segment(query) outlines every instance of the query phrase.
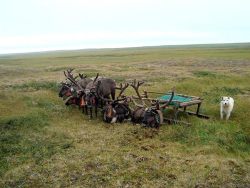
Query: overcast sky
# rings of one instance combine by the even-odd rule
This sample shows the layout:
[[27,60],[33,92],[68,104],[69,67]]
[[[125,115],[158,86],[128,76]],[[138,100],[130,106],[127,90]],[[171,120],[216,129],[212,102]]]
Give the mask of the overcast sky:
[[0,0],[0,53],[10,53],[51,50],[70,49],[98,48],[109,47],[123,47],[178,44],[224,43],[237,42],[250,42],[250,0]]

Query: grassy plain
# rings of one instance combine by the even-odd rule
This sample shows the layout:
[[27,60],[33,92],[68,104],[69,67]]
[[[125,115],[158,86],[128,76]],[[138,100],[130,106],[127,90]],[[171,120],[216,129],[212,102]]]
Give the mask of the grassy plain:
[[[118,49],[112,49],[65,51],[7,55],[0,55],[0,187],[250,187],[250,43],[239,44],[198,45],[182,46],[170,46]],[[77,72],[93,76],[98,72],[104,76],[109,76],[120,82],[135,78],[146,81],[144,88],[149,90],[164,92],[175,86],[177,93],[200,96],[204,99],[201,111],[210,116],[210,120],[205,120],[194,117],[181,116],[184,120],[190,122],[193,126],[175,125],[163,125],[160,130],[146,129],[129,123],[110,125],[102,122],[101,118],[90,120],[75,107],[66,107],[58,96],[58,83],[64,80],[63,70],[69,68],[75,68]],[[220,96],[233,96],[235,100],[235,108],[231,118],[228,122],[219,120],[219,106]]]

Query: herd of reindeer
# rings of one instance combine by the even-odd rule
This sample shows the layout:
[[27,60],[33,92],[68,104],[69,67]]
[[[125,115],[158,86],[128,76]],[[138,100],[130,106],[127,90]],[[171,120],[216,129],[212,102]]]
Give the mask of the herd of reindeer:
[[[139,91],[139,87],[145,82],[133,80],[129,83],[123,83],[117,84],[113,79],[104,77],[100,77],[98,73],[95,78],[89,78],[85,75],[81,74],[74,76],[72,72],[74,69],[70,69],[63,72],[66,78],[66,79],[60,86],[59,97],[63,98],[65,105],[74,105],[78,106],[81,111],[85,114],[89,116],[89,118],[93,118],[93,110],[96,118],[100,109],[103,121],[107,123],[113,123],[126,121],[130,121],[134,124],[140,124],[147,127],[158,128],[163,122],[163,118],[162,109],[166,108],[170,103],[174,95],[174,91],[171,92],[172,97],[168,101],[160,102],[156,99],[148,99],[146,91],[141,95]],[[124,95],[125,90],[129,87],[131,87],[134,89],[136,96],[133,95],[129,96]]]

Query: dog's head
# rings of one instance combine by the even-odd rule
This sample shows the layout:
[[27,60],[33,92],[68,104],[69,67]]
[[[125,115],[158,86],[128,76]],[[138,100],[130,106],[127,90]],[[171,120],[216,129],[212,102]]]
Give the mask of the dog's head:
[[221,104],[222,102],[223,106],[229,106],[230,102],[230,97],[222,97],[221,100]]

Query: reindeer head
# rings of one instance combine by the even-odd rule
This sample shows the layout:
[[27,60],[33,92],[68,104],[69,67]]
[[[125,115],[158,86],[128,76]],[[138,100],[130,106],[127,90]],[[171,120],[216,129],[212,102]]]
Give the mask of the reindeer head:
[[65,105],[69,106],[70,105],[80,105],[80,98],[78,97],[76,97],[72,95],[68,97],[67,97],[65,101]]
[[66,83],[63,83],[62,81],[61,86],[59,92],[59,97],[64,97],[62,96],[68,95],[69,96],[70,95],[69,91],[70,92],[71,85]]
[[[108,104],[104,106],[103,111],[103,120],[107,123],[112,123],[110,122],[116,123],[112,121],[116,121],[117,117],[116,118],[116,113],[112,105],[113,104]],[[113,120],[114,119],[116,120]]]
[[86,105],[90,106],[94,106],[97,105],[98,100],[94,89],[88,90],[87,88],[85,91],[85,99]]
[[159,127],[162,122],[162,118],[160,113],[159,115],[160,111],[150,108],[147,108],[145,111],[142,121],[142,124],[147,127],[158,128],[159,128]]

